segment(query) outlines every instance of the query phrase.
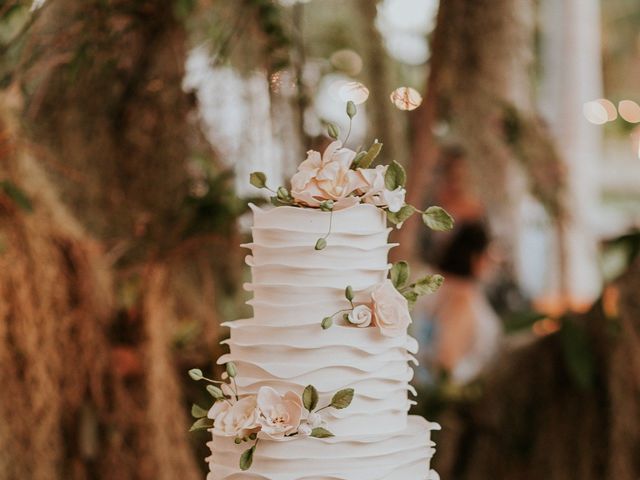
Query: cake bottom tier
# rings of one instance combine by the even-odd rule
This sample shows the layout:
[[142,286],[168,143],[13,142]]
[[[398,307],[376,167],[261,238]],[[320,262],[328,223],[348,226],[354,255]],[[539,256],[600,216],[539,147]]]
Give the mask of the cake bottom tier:
[[216,437],[208,444],[213,454],[207,459],[211,470],[206,480],[405,480],[435,480],[439,477],[430,468],[430,461],[435,451],[429,432],[440,428],[437,424],[429,422],[418,416],[409,416],[407,428],[399,432],[380,435],[345,437],[333,437],[325,439],[309,438],[294,438],[283,441],[276,441],[261,437],[254,454],[252,467],[244,472],[239,469],[239,457],[250,445],[244,443],[237,446],[231,437]]

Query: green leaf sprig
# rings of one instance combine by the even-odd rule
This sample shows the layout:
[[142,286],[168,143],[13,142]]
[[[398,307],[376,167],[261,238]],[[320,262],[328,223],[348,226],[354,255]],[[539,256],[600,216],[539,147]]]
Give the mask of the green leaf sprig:
[[[204,381],[210,384],[206,388],[207,392],[214,398],[214,404],[219,401],[225,401],[231,404],[230,400],[238,401],[239,398],[237,386],[235,379],[237,375],[237,368],[233,362],[226,363],[226,373],[229,378],[229,383],[222,381],[215,380],[205,377],[202,370],[196,368],[188,370],[188,375],[195,381]],[[213,426],[213,420],[207,418],[207,410],[194,403],[191,410],[191,414],[196,420],[191,427],[189,431],[207,430]],[[228,385],[234,396],[227,396],[218,385]]]
[[[351,404],[355,394],[355,390],[351,388],[344,389],[337,392],[332,397],[331,402],[323,407],[316,409],[319,399],[319,395],[317,390],[313,385],[309,385],[304,389],[302,397],[304,408],[310,413],[317,413],[328,408],[342,409],[347,408]],[[321,427],[314,427],[309,436],[317,438],[327,438],[332,437],[335,435],[325,428]]]
[[410,270],[409,264],[403,260],[394,264],[390,270],[389,277],[395,287],[407,300],[411,308],[421,295],[430,294],[438,290],[444,281],[444,277],[438,274],[428,275],[420,279],[413,283],[409,284]]
[[[341,390],[335,393],[330,403],[322,408],[316,409],[319,401],[319,394],[316,388],[312,385],[307,385],[302,394],[303,407],[310,413],[317,413],[328,408],[343,409],[348,407],[351,403],[356,392],[351,388]],[[255,433],[250,436],[251,440],[255,440],[254,444],[243,452],[239,461],[239,466],[242,471],[250,469],[259,440]],[[324,427],[316,427],[311,430],[309,436],[316,438],[329,438],[335,435]],[[235,443],[240,443],[238,438]],[[292,434],[297,436],[297,433]]]
[[275,190],[269,187],[267,183],[267,177],[265,173],[258,171],[250,173],[250,184],[259,189],[265,189],[274,194],[270,199],[271,203],[275,206],[291,206],[296,204],[291,194],[287,188],[283,186],[280,186]]
[[[387,219],[393,224],[399,227],[415,213],[420,213],[424,224],[429,228],[435,231],[447,231],[452,229],[454,225],[454,221],[450,214],[440,206],[430,206],[426,210],[422,211],[411,205],[405,203],[398,212],[392,212],[387,209]],[[397,162],[393,161],[388,167],[385,176],[385,187],[389,190],[394,190],[405,187],[407,178],[405,169]]]

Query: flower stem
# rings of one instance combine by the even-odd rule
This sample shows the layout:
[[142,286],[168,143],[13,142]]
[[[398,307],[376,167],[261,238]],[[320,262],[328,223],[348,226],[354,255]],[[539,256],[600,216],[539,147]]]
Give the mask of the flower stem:
[[343,142],[343,146],[345,146],[349,138],[352,128],[352,118],[349,118],[349,127],[344,141]]
[[330,212],[329,227],[329,229],[326,235],[323,237],[325,240],[330,236],[332,228],[333,212],[333,208]]
[[213,380],[203,376],[202,379],[210,383],[215,384],[223,384],[226,382],[221,381]]

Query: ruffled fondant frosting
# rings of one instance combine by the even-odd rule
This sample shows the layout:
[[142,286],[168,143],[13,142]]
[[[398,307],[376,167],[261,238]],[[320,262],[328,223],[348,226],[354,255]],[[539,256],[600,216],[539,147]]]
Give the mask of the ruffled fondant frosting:
[[407,427],[398,432],[363,436],[338,436],[326,439],[306,438],[296,438],[281,442],[261,438],[250,471],[240,472],[237,465],[237,459],[246,448],[246,444],[235,445],[228,437],[216,437],[209,443],[212,453],[208,460],[211,472],[206,480],[254,479],[259,480],[425,480],[437,477],[429,477],[429,464],[434,452],[434,444],[430,439],[430,430],[439,429],[437,424],[429,423],[421,417],[410,416]]
[[[345,410],[326,409],[323,413],[327,428],[337,436],[329,439],[303,438],[282,442],[261,438],[251,471],[240,473],[237,460],[247,445],[236,446],[228,437],[213,439],[210,479],[271,479],[275,480],[364,479],[426,479],[429,471],[426,466],[433,451],[428,441],[431,424],[416,417],[408,422],[409,392],[416,394],[409,384],[418,343],[406,334],[395,337],[385,337],[375,327],[359,328],[337,324],[324,331],[320,325],[323,318],[350,306],[343,293],[347,285],[354,287],[355,302],[369,300],[372,288],[387,278],[389,245],[385,213],[377,207],[365,204],[332,213],[311,209],[281,207],[265,210],[251,205],[254,215],[253,242],[242,246],[252,250],[245,260],[251,268],[252,282],[244,286],[252,294],[253,318],[224,323],[231,331],[230,339],[224,341],[231,351],[219,359],[220,365],[233,360],[238,370],[237,383],[240,395],[254,394],[264,385],[283,393],[292,390],[300,395],[306,385],[313,384],[320,394],[319,405],[326,405],[337,390],[354,387],[356,393],[352,404]],[[331,232],[324,250],[314,250],[315,241],[328,233],[331,223]]]

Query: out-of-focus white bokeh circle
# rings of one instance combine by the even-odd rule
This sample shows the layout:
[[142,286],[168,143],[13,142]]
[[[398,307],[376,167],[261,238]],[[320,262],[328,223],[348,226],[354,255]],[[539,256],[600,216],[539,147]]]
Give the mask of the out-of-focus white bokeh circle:
[[591,101],[583,104],[583,114],[588,121],[593,124],[600,125],[606,124],[609,118],[606,108],[599,102],[597,101]]
[[358,105],[363,103],[369,98],[369,89],[365,85],[360,82],[354,81],[349,82],[339,82],[338,93],[339,98],[345,102],[352,101]]

